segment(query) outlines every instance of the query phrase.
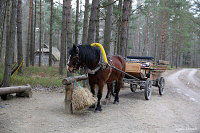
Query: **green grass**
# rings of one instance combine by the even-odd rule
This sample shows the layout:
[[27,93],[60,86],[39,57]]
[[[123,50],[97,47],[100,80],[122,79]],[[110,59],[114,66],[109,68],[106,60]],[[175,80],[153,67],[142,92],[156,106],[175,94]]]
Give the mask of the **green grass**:
[[[33,87],[35,87],[39,85],[45,87],[49,87],[54,88],[63,86],[62,83],[63,78],[65,78],[66,72],[65,70],[65,74],[62,76],[59,75],[59,68],[57,67],[23,67],[23,74],[16,74],[12,76],[11,81],[11,85],[24,85],[29,84]],[[4,66],[0,65],[0,81],[2,81],[3,77]]]

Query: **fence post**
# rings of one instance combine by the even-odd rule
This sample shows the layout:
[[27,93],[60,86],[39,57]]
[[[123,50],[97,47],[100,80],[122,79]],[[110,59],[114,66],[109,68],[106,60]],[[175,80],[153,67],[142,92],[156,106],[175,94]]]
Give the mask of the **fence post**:
[[72,97],[74,86],[74,85],[72,82],[71,84],[65,85],[65,111],[66,113],[70,113],[73,114],[72,103]]

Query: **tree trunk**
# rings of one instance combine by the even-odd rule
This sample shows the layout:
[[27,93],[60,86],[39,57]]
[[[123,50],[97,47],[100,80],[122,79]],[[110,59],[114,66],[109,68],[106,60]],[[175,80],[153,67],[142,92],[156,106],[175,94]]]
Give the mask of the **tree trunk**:
[[154,15],[154,19],[153,28],[153,39],[154,45],[154,49],[153,54],[154,52],[154,59],[156,63],[157,60],[157,41],[156,37],[157,39],[156,25],[156,15]]
[[[129,22],[128,22],[127,35],[126,46],[125,50],[126,49],[125,53],[125,57],[127,57],[128,52],[128,48],[129,36]],[[130,19],[132,7],[132,0],[131,0],[129,4],[129,8],[128,17],[128,21]]]
[[126,42],[128,38],[127,39],[128,26],[129,12],[129,8],[130,0],[124,0],[123,8],[122,17],[121,27],[122,27],[121,31],[121,35],[120,50],[120,55],[124,57],[125,57],[126,46]]
[[89,0],[85,0],[85,8],[84,15],[83,30],[82,41],[82,45],[86,45],[88,36],[88,20],[89,16],[88,18],[89,10]]
[[[6,18],[7,7],[8,9],[7,4],[8,1],[6,1],[6,5],[4,7],[3,19],[2,23],[2,27],[1,30],[2,28],[1,34],[0,47],[0,64],[3,63],[2,55],[3,43],[4,37],[4,33]],[[0,24],[0,26],[1,26],[1,25]]]
[[[83,28],[82,43],[82,45],[86,45],[87,44],[88,34],[88,25],[89,11],[89,0],[85,0],[85,8],[84,15]],[[83,67],[81,70],[81,74],[84,73],[85,73],[85,71]],[[83,81],[83,86],[86,87],[86,81]]]
[[5,13],[4,15],[5,11],[4,13],[5,7],[5,3],[4,5],[5,0],[1,0],[0,3],[0,30],[4,22],[4,17]]
[[166,53],[165,48],[166,50],[167,35],[167,28],[168,14],[166,10],[164,10],[162,19],[160,27],[160,59],[165,60],[165,55]]
[[[22,46],[23,48],[22,41],[22,0],[18,0],[17,15],[17,61],[19,66],[22,61],[23,59],[23,55]],[[19,70],[18,69],[19,73],[22,73],[22,68],[21,66]]]
[[31,54],[30,52],[32,48],[31,44],[32,46],[31,42],[32,44],[31,40],[33,39],[31,39],[32,35],[31,36],[32,32],[32,4],[33,4],[32,0],[30,0],[29,9],[29,16],[28,31],[27,43],[26,58],[26,67],[29,67],[29,62],[31,59]]
[[[73,40],[72,35],[72,7],[71,3],[72,1],[71,0],[67,0],[67,49],[66,47],[67,52],[64,52],[66,53],[64,54],[69,53],[69,48],[72,48],[72,38]],[[65,60],[65,65],[66,67],[66,62],[69,56],[68,54],[64,57],[66,57]],[[71,76],[72,75],[68,70],[67,75],[67,76]]]
[[53,0],[51,0],[51,8],[50,21],[50,33],[49,46],[49,66],[52,66],[52,36],[53,32],[52,34],[53,19]]
[[79,0],[76,0],[77,3],[76,8],[76,16],[75,29],[75,44],[77,45],[78,44],[79,32]]
[[40,0],[40,22],[39,27],[40,31],[39,36],[39,68],[41,65],[41,54],[42,50],[41,52],[42,38],[42,0]]
[[100,20],[99,22],[100,16],[100,2],[98,1],[97,15],[96,24],[96,33],[95,42],[99,42],[100,41],[99,34],[100,30],[99,32],[99,28]]
[[109,56],[110,52],[110,46],[111,40],[110,42],[111,38],[111,32],[112,28],[111,30],[112,25],[112,21],[113,7],[113,0],[107,0],[108,4],[106,14],[105,24],[104,33],[104,47],[107,55],[108,54]]
[[147,17],[146,30],[146,36],[144,42],[144,46],[142,54],[144,56],[148,56],[148,52],[147,48],[149,39],[149,35],[150,21],[150,15],[149,13]]
[[122,0],[119,0],[118,10],[120,10],[119,18],[117,23],[118,31],[117,44],[117,54],[120,54],[120,48],[121,34],[121,22],[122,16],[121,18],[122,12]]
[[[118,32],[119,31],[115,30],[114,43],[114,55],[118,54],[117,53],[117,44],[118,36]],[[117,27],[116,28],[117,30]]]
[[34,57],[33,42],[33,0],[30,0],[30,17],[29,15],[30,18],[29,19],[30,23],[29,21],[30,25],[30,28],[29,26],[30,30],[30,34],[29,32],[30,36],[29,34],[30,39],[29,37],[30,42],[29,40],[30,50],[30,63],[33,67],[34,65]]
[[[15,37],[16,27],[16,18],[17,6],[17,2],[18,1],[14,0],[12,2],[12,9],[10,22],[10,26],[6,27],[10,30],[7,30],[6,39],[7,37],[6,42],[6,51],[5,62],[5,66],[3,82],[3,87],[5,87],[10,86],[11,72],[12,66],[12,62],[14,50]],[[9,19],[9,15],[7,16]],[[8,3],[10,3],[9,0]],[[9,11],[7,12],[9,13]]]
[[64,71],[64,63],[65,57],[64,59],[65,51],[66,46],[65,48],[66,42],[66,23],[67,15],[66,17],[67,12],[66,14],[67,10],[67,1],[65,0],[63,0],[63,5],[62,20],[62,25],[61,40],[61,50],[60,57],[59,70],[59,74],[63,75],[64,74],[63,69]]
[[34,59],[35,59],[34,55],[36,43],[35,44],[36,36],[36,25],[37,15],[36,17],[37,13],[37,0],[35,0],[35,8],[34,21],[33,34],[33,59],[34,61],[32,62],[34,67],[35,61]]
[[96,23],[97,15],[97,11],[99,0],[92,0],[92,5],[90,19],[89,25],[88,36],[87,44],[89,45],[93,43],[94,43],[95,39],[95,35]]
[[72,35],[72,5],[71,4],[72,0],[67,0],[67,48],[71,48],[72,46],[72,38],[73,40]]

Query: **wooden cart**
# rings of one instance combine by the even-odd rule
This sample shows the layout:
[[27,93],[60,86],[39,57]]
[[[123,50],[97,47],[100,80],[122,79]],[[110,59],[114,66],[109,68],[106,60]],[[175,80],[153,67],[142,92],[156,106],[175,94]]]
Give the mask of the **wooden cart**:
[[146,100],[149,100],[151,96],[152,90],[152,86],[158,87],[159,89],[159,94],[162,95],[163,95],[164,91],[165,81],[164,77],[161,77],[161,73],[162,73],[167,69],[167,65],[170,63],[167,61],[159,60],[155,65],[154,60],[154,58],[152,57],[131,56],[128,56],[126,60],[126,68],[125,72],[132,76],[133,77],[126,75],[123,81],[126,83],[130,84],[130,88],[132,92],[135,92],[137,88],[144,89],[144,95]]

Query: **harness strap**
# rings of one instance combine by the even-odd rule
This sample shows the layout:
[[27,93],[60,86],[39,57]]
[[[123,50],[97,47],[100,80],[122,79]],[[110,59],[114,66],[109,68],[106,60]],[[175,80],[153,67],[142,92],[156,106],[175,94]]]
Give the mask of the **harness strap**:
[[[110,69],[109,72],[108,76],[106,80],[107,81],[110,77],[112,72],[112,68],[110,67],[108,68]],[[113,67],[113,63],[111,59],[109,61],[109,66],[112,65]]]
[[98,67],[93,70],[92,70],[88,68],[88,69],[87,73],[92,74],[94,74],[100,69],[102,68],[99,66]]

